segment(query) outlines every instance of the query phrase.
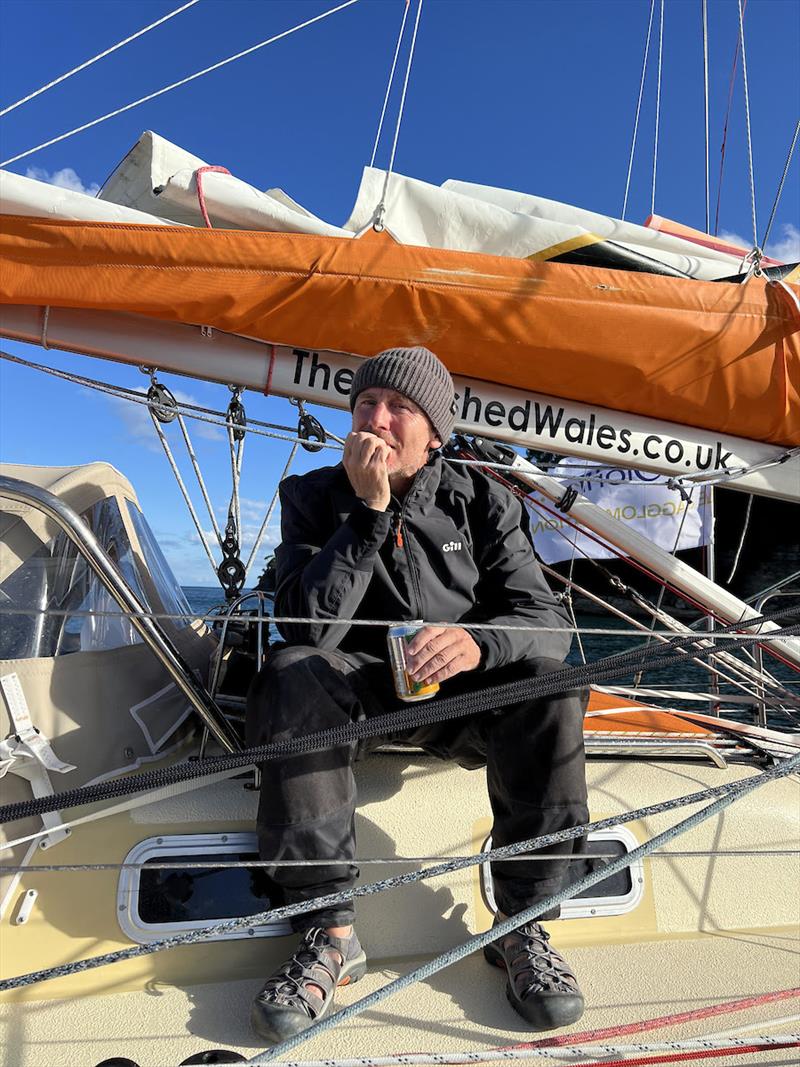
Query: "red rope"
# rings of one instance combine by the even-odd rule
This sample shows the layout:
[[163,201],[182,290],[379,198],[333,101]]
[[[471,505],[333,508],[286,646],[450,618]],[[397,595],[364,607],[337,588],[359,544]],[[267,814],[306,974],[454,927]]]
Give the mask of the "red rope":
[[574,1033],[565,1034],[533,1042],[527,1042],[505,1047],[518,1049],[541,1048],[563,1045],[579,1045],[591,1041],[599,1041],[698,1020],[740,1011],[765,1004],[800,997],[800,987],[786,989],[721,1003],[626,1024]]
[[220,166],[205,166],[197,169],[195,173],[197,194],[201,213],[207,228],[213,228],[207,211],[202,184],[202,177],[205,173],[212,172],[231,174],[227,168]]
[[269,397],[272,384],[273,373],[276,360],[276,346],[272,343],[270,346],[270,358],[268,367],[267,378],[264,390],[264,395]]
[[800,1041],[783,1044],[778,1046],[765,1043],[730,1048],[696,1049],[686,1052],[661,1054],[654,1056],[628,1058],[613,1060],[602,1060],[590,1062],[582,1062],[581,1067],[636,1067],[642,1065],[691,1061],[750,1053],[781,1050],[800,1046]]

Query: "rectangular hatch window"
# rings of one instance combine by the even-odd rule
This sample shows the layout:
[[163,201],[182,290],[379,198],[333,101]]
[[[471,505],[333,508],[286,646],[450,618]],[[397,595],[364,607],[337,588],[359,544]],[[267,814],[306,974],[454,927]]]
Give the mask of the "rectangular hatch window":
[[[132,867],[122,869],[118,890],[118,917],[123,932],[133,941],[145,944],[172,934],[196,930],[212,924],[269,910],[268,884],[261,867],[214,867],[215,863],[245,862],[259,860],[256,835],[252,833],[224,834],[177,835],[146,839],[135,846],[124,861]],[[292,931],[287,919],[267,924],[242,927],[234,931],[210,936],[208,940],[234,939],[255,936],[282,936]]]
[[[631,911],[641,902],[644,891],[644,868],[641,859],[627,867],[590,887],[561,905],[561,919],[622,915]],[[616,826],[606,830],[593,832],[588,835],[585,853],[571,862],[569,869],[569,881],[574,882],[614,859],[632,851],[640,844],[632,832],[623,826]],[[481,866],[481,881],[484,898],[491,912],[497,912],[490,865],[484,862]],[[491,837],[484,844],[484,852],[491,849]]]

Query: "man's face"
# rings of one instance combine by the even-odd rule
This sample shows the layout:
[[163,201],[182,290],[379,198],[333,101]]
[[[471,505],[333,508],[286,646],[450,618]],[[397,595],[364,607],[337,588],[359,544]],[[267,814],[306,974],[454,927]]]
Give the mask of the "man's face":
[[379,437],[389,445],[391,450],[388,462],[388,472],[390,476],[412,477],[427,463],[429,449],[440,447],[441,442],[427,417],[415,402],[395,390],[369,387],[360,393],[354,406],[352,427],[354,431],[369,432]]

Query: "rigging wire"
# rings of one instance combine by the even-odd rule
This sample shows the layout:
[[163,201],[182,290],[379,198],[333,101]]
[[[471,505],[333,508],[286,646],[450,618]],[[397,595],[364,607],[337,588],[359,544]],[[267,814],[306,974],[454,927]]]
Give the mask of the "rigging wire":
[[394,54],[379,121],[369,166],[372,168],[374,165],[384,121],[393,83],[399,53],[404,34],[408,14],[410,7],[410,0],[404,0],[404,12]]
[[800,132],[800,119],[798,119],[795,128],[794,133],[785,164],[771,212],[760,247],[764,249],[767,243],[778,206],[782,193],[785,181]]
[[664,16],[664,0],[660,0],[660,13],[658,55],[657,82],[653,164],[651,202],[651,215],[655,213],[655,199],[658,153],[662,75],[663,32]]
[[753,249],[758,249],[758,238],[753,160],[752,149],[748,78],[747,71],[745,40],[744,33],[742,0],[737,0],[739,25],[739,39],[741,48],[743,81],[748,157],[749,176],[753,233]]
[[385,214],[385,205],[389,181],[393,170],[400,129],[402,121],[409,82],[412,63],[414,55],[423,2],[423,0],[418,0],[418,6],[410,46],[394,135],[389,163],[385,176],[380,200],[375,215],[374,228],[379,230],[383,229],[383,218]]
[[162,24],[199,2],[199,0],[189,0],[183,5],[93,57],[0,111],[0,117],[7,114],[23,104],[38,96],[77,73],[89,67],[99,60],[107,56]]
[[708,37],[707,0],[702,0],[703,55],[704,87],[704,119],[705,141],[705,225],[706,233],[710,233],[710,198],[709,175],[709,91],[708,68]]
[[160,424],[153,406],[149,406],[149,411],[152,422],[180,490],[183,496],[194,525],[215,576],[217,569],[206,534],[203,528],[182,478],[168,441]]
[[[722,137],[720,152],[720,166],[718,182],[718,187],[715,217],[714,235],[718,235],[719,222],[725,155],[726,151],[728,127],[732,104],[736,73],[738,65],[739,49],[740,45],[738,35],[736,44],[729,83],[728,99]],[[742,9],[742,17],[746,8],[746,0]]]
[[644,51],[640,84],[633,131],[623,203],[621,219],[625,220],[635,150],[647,65],[655,4],[655,0],[650,0],[650,12]]
[[245,572],[249,570],[258,551],[268,526],[271,517],[278,500],[280,483],[286,478],[296,454],[298,447],[298,442],[295,442],[292,447],[283,471],[278,481],[278,486],[275,491],[264,517],[262,524],[258,532],[245,566]]
[[344,2],[248,48],[123,106],[1,162],[0,167],[4,167],[103,122],[184,85],[290,35],[308,26],[355,4],[359,0],[344,0]]

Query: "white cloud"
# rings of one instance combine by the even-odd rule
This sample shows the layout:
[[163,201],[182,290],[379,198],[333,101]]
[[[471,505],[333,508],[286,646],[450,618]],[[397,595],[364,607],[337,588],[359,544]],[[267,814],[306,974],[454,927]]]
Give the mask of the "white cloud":
[[96,197],[100,189],[99,183],[93,182],[86,186],[73,168],[67,167],[51,173],[40,167],[29,167],[26,172],[26,177],[51,184],[57,187],[84,194],[92,197]]
[[[194,436],[213,441],[227,441],[227,435],[225,429],[207,422],[184,416],[190,436]],[[198,400],[190,394],[177,390],[171,390],[175,398],[180,404],[198,405]]]
[[781,237],[771,240],[765,250],[767,255],[784,263],[792,263],[800,261],[800,230],[789,222],[780,228]]
[[[771,258],[783,263],[791,263],[800,261],[800,229],[790,223],[780,226],[780,236],[771,240],[764,250],[765,254]],[[736,245],[749,252],[753,242],[733,232],[724,231],[719,234],[719,239],[725,242]]]
[[736,246],[741,249],[744,256],[752,249],[752,241],[736,233],[722,230],[717,236],[717,239],[722,242]]
[[[112,396],[111,403],[116,409],[120,422],[130,437],[139,442],[152,451],[161,451],[161,446],[155,432],[147,405]],[[198,437],[211,441],[220,442],[227,441],[225,431],[219,427],[208,423],[184,417],[190,437]],[[190,394],[177,390],[172,390],[175,399],[181,404],[198,404],[197,399]],[[178,429],[178,435],[183,449],[182,436]]]

